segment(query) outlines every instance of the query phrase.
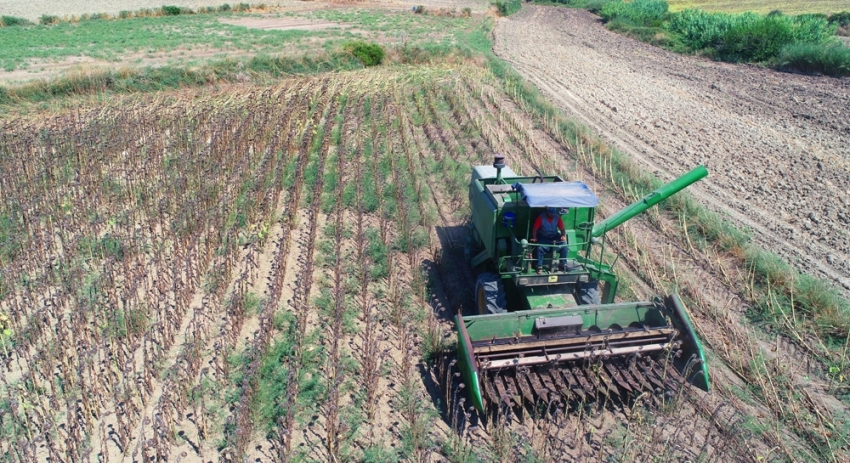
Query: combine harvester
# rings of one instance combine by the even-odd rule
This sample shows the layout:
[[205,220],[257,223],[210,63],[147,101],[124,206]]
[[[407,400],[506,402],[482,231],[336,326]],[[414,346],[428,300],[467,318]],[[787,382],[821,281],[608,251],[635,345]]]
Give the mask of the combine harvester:
[[[473,268],[480,272],[475,289],[477,316],[456,315],[458,335],[458,366],[474,406],[483,413],[491,403],[510,407],[537,402],[565,404],[593,400],[601,397],[625,399],[644,392],[672,391],[688,382],[708,392],[710,385],[704,354],[682,302],[676,294],[646,302],[614,303],[619,279],[604,260],[604,234],[709,174],[702,165],[595,225],[597,198],[582,182],[567,182],[557,176],[520,177],[504,166],[504,156],[496,155],[493,166],[474,166],[469,190],[472,218],[466,252]],[[554,242],[532,242],[534,220],[549,213],[561,218],[564,228]],[[545,251],[542,267],[537,267],[537,247],[546,246],[553,252]]]

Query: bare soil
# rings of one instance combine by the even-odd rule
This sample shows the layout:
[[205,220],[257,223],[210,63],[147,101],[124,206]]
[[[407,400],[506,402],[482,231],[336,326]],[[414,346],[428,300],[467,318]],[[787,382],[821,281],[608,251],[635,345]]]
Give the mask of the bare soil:
[[[62,17],[80,16],[86,14],[104,13],[111,15],[117,15],[122,11],[135,11],[143,9],[160,9],[164,4],[189,8],[196,10],[202,7],[217,7],[227,2],[216,0],[172,0],[165,2],[158,0],[68,0],[60,2],[48,0],[25,1],[21,0],[0,0],[0,14],[25,18],[35,22],[43,15],[50,15]],[[271,6],[292,6],[305,3],[297,0],[286,0],[265,3]],[[239,2],[229,2],[233,4]]]
[[262,17],[239,18],[232,20],[224,20],[223,23],[257,29],[268,30],[305,30],[310,31],[321,30],[331,28],[349,28],[350,25],[329,21],[316,21],[302,18],[288,17],[271,17],[266,16]]
[[850,142],[850,80],[782,73],[760,67],[720,63],[697,57],[678,55],[605,30],[599,18],[587,11],[526,5],[520,13],[497,22],[495,52],[510,63],[572,117],[589,126],[656,175],[668,180],[700,163],[708,166],[711,176],[688,190],[705,205],[751,233],[755,243],[782,256],[803,272],[832,280],[844,290],[850,290]]

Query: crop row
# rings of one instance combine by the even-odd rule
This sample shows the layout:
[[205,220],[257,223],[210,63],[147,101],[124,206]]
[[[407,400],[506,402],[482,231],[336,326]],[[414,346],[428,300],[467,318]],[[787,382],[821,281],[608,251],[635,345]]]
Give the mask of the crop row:
[[[385,453],[423,462],[433,453],[469,453],[471,414],[460,384],[443,370],[445,399],[436,402],[426,391],[420,362],[438,360],[450,343],[447,311],[469,303],[468,283],[462,278],[442,284],[451,303],[442,305],[430,292],[460,244],[465,223],[467,166],[491,162],[493,151],[507,153],[515,171],[562,172],[564,150],[538,130],[514,103],[473,69],[450,72],[438,69],[414,76],[377,72],[291,81],[274,88],[138,99],[58,116],[43,116],[4,126],[0,140],[0,194],[9,199],[0,206],[0,312],[9,315],[13,334],[1,366],[0,425],[14,438],[0,442],[0,454],[7,461],[121,459],[129,455],[145,461],[173,460],[186,451],[225,462],[251,457],[284,461],[305,457],[342,462]],[[494,436],[479,447],[491,453],[516,436]],[[438,415],[460,432],[446,445]]]

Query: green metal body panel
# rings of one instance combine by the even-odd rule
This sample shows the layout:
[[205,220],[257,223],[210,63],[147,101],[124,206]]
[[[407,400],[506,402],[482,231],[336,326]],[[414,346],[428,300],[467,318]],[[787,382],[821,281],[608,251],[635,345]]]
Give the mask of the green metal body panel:
[[578,306],[570,287],[565,285],[557,285],[553,286],[530,286],[522,287],[521,291],[523,296],[522,300],[525,304],[524,310],[537,310],[557,308],[570,308]]
[[[505,177],[503,183],[497,183],[495,178],[473,180],[470,185],[470,200],[472,212],[472,220],[481,245],[485,249],[492,260],[498,262],[502,257],[518,255],[520,251],[518,241],[530,239],[533,222],[540,215],[544,213],[546,208],[530,208],[521,198],[519,193],[511,189],[510,185],[517,183],[532,183],[541,181],[541,177]],[[568,258],[574,258],[589,251],[589,228],[579,229],[580,224],[592,224],[596,208],[586,208],[566,208],[561,217],[568,232]],[[513,213],[515,226],[511,228],[504,226],[503,222],[506,213]],[[548,183],[565,181],[558,176],[542,177],[542,181]],[[537,245],[529,244],[530,249]]]
[[673,310],[672,323],[681,333],[683,356],[682,354],[680,363],[689,362],[692,357],[698,360],[696,366],[688,363],[677,365],[691,383],[706,391],[710,391],[710,379],[704,350],[691,322],[687,310],[685,306],[677,294],[671,294],[665,301],[666,305]]
[[553,317],[573,315],[581,316],[583,321],[582,331],[589,331],[593,326],[603,330],[615,325],[626,327],[635,322],[641,323],[648,328],[668,326],[663,313],[651,302],[631,302],[629,303],[596,305],[592,306],[579,306],[572,308],[544,309],[529,311],[523,311],[463,317],[465,328],[471,341],[485,340],[494,338],[514,338],[534,335],[535,320],[540,317]]
[[473,348],[464,323],[460,319],[461,315],[455,316],[455,322],[458,327],[458,358],[459,368],[464,383],[469,389],[469,393],[474,406],[479,410],[483,411],[484,407],[479,380],[477,363],[474,358]]

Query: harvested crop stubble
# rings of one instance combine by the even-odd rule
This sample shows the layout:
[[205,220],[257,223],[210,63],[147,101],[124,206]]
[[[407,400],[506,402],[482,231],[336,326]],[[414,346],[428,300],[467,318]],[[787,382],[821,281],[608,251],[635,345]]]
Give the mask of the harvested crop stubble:
[[[397,383],[404,385],[408,427],[415,435],[410,452],[427,453],[429,404],[416,371],[415,323],[420,306],[419,250],[427,241],[428,198],[421,195],[421,177],[408,177],[408,164],[395,159],[398,110],[381,95],[389,85],[401,96],[422,85],[435,85],[447,92],[456,78],[438,67],[410,74],[385,72],[291,81],[269,89],[231,87],[221,92],[178,92],[156,97],[129,98],[115,104],[59,114],[3,121],[3,219],[1,312],[9,314],[15,339],[4,361],[2,395],[13,404],[26,401],[28,408],[3,408],[2,424],[26,445],[4,438],[0,452],[10,458],[75,458],[93,451],[115,458],[133,452],[165,461],[186,450],[208,458],[272,452],[282,458],[306,451],[299,445],[316,443],[296,430],[321,405],[331,444],[324,449],[333,456],[349,451],[363,420],[358,410],[387,406],[387,399],[400,400],[387,390],[380,363],[363,362],[366,396],[348,397],[360,369],[342,346],[354,340],[360,328],[346,327],[348,297],[340,279],[343,248],[325,253],[324,223],[336,224],[332,240],[338,244],[344,231],[341,215],[329,216],[347,184],[342,180],[353,152],[370,157],[372,182],[359,193],[362,204],[350,204],[350,212],[359,214],[361,253],[366,293],[361,293],[366,350],[404,353]],[[44,448],[26,444],[61,424],[71,430]],[[274,366],[267,354],[281,341],[292,345]],[[395,336],[375,324],[377,313],[395,320]],[[331,288],[332,310],[322,312],[318,289]],[[255,419],[258,401],[275,410],[258,424]],[[63,357],[55,383],[49,358]],[[390,305],[375,303],[385,291],[395,295]],[[386,432],[383,418],[368,424],[377,432]],[[362,127],[350,119],[361,112],[369,116]],[[275,368],[284,370],[274,383],[267,382]],[[33,429],[33,412],[47,424]],[[331,274],[333,284],[312,285]],[[267,451],[255,448],[268,437]],[[66,349],[86,355],[61,356]],[[330,257],[335,263],[329,269],[321,263]]]
[[[469,165],[488,164],[494,151],[508,154],[516,171],[529,173],[539,169],[590,182],[600,172],[582,167],[586,150],[552,134],[552,122],[531,117],[500,89],[498,80],[483,68],[462,66],[380,69],[288,80],[269,88],[245,85],[129,97],[113,103],[4,121],[0,133],[0,181],[2,229],[0,311],[11,319],[13,344],[2,364],[0,423],[14,438],[0,440],[0,454],[12,461],[75,459],[95,451],[114,461],[134,453],[145,459],[173,460],[184,452],[205,460],[364,459],[375,454],[425,460],[464,454],[557,460],[627,454],[639,460],[658,453],[676,459],[765,455],[788,432],[786,449],[812,454],[786,427],[762,434],[748,432],[743,418],[785,416],[755,399],[752,405],[727,392],[713,398],[678,390],[672,403],[644,397],[625,409],[588,402],[569,409],[545,406],[524,412],[503,411],[500,427],[475,430],[476,418],[465,405],[463,391],[441,359],[449,313],[468,305],[469,272],[458,253],[463,238]],[[649,257],[633,250],[627,236],[613,244],[624,253],[630,269],[645,269],[646,295],[668,284],[656,263],[665,246],[647,246]],[[713,299],[698,321],[712,329]],[[611,205],[608,214],[623,201],[594,185]],[[825,426],[814,418],[814,431]],[[753,341],[744,333],[740,345]]]

